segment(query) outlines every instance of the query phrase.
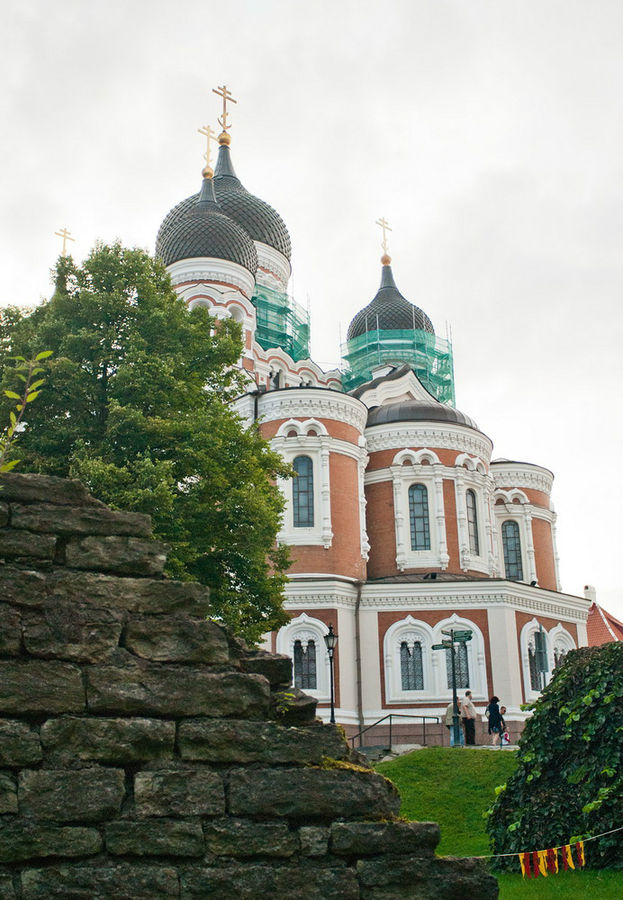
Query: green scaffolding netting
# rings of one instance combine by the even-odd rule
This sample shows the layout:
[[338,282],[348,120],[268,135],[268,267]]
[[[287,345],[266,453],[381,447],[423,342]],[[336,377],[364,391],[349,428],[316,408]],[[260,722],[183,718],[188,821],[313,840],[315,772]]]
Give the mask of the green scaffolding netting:
[[367,332],[342,344],[342,357],[345,364],[341,375],[344,391],[350,391],[372,378],[372,370],[383,364],[403,365],[408,363],[421,382],[436,399],[451,406],[455,404],[454,380],[452,346],[450,342],[422,330],[376,330]]
[[280,347],[296,361],[309,358],[309,313],[288,294],[271,289],[257,284],[252,300],[256,308],[257,327],[255,338],[264,350]]

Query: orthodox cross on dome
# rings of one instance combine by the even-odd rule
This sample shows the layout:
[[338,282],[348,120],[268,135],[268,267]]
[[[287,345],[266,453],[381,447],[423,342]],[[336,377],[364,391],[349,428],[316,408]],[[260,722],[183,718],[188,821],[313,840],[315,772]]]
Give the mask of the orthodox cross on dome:
[[222,128],[224,133],[227,133],[231,126],[227,122],[228,113],[227,110],[227,103],[237,103],[228,89],[226,85],[218,86],[218,89],[212,89],[214,93],[223,98],[223,111],[222,116],[217,119]]
[[383,232],[382,249],[383,247],[384,256],[388,256],[387,234],[385,233],[388,231],[392,231],[392,229],[384,218],[385,217],[381,217],[375,224],[379,225]]
[[207,140],[207,145],[206,152],[202,155],[206,162],[206,165],[202,173],[208,177],[212,177],[213,173],[211,165],[210,141],[213,140],[218,142],[215,131],[208,125],[198,128],[198,133],[203,134]]
[[64,257],[67,256],[67,240],[75,242],[75,238],[72,237],[70,232],[64,227],[58,231],[53,234],[60,237],[63,239],[63,243],[61,255]]

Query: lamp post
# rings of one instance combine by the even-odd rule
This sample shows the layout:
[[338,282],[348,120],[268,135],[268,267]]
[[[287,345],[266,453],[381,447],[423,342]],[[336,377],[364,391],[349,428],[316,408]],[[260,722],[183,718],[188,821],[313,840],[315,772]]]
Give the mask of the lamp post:
[[461,727],[460,724],[456,677],[456,655],[455,644],[464,644],[472,639],[472,632],[469,630],[442,630],[442,634],[447,635],[448,639],[444,640],[439,644],[432,645],[432,650],[443,650],[451,653],[452,702],[453,706],[452,742],[455,747],[460,746]]
[[338,635],[334,633],[332,624],[330,623],[328,633],[323,637],[326,645],[329,658],[330,668],[330,722],[334,724],[335,720],[334,695],[334,653],[338,639]]

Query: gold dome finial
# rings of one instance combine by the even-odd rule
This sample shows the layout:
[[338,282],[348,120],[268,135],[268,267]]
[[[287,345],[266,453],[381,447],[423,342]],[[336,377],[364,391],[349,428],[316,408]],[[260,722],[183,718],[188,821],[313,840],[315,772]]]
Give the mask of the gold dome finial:
[[212,89],[215,94],[223,98],[223,109],[222,116],[217,119],[223,131],[219,136],[218,141],[220,145],[230,146],[231,140],[228,132],[231,125],[227,122],[228,117],[227,104],[228,102],[236,104],[238,102],[233,97],[225,84],[216,89]]
[[383,251],[383,255],[381,258],[381,262],[384,267],[391,264],[391,258],[388,252],[387,237],[386,232],[392,230],[387,221],[382,216],[375,224],[379,225],[383,232],[382,247]]
[[202,169],[202,174],[204,178],[212,178],[214,174],[211,164],[211,153],[210,140],[217,140],[215,131],[208,125],[198,128],[198,133],[205,135],[207,140],[207,145],[206,152],[202,155],[206,162],[206,166]]
[[72,237],[70,232],[65,226],[58,231],[54,233],[57,236],[62,238],[63,244],[61,253],[62,257],[67,257],[67,240],[75,242],[75,238]]

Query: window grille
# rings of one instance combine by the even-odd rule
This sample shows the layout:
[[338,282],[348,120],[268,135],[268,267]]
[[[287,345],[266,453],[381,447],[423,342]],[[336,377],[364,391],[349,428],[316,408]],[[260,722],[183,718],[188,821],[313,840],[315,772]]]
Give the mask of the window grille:
[[[466,688],[470,688],[469,677],[468,653],[466,644],[457,644],[455,647],[455,669],[456,685],[457,689]],[[448,688],[452,689],[452,660],[451,651],[449,648],[446,652],[447,684]]]
[[502,537],[506,578],[513,580],[523,580],[523,575],[519,527],[518,523],[509,519],[502,524]]
[[294,459],[293,466],[296,474],[293,480],[293,527],[314,527],[313,467],[311,457],[299,456]]
[[411,549],[415,551],[422,550],[430,550],[431,546],[430,541],[429,511],[428,504],[428,495],[427,488],[422,484],[415,484],[410,486],[408,494],[409,502],[410,527],[411,539]]
[[541,675],[537,668],[536,650],[534,642],[532,640],[528,646],[528,651],[529,669],[531,690],[538,692],[541,692]]
[[469,542],[470,552],[476,555],[480,555],[479,544],[476,496],[473,490],[469,489],[466,494],[467,518],[468,526]]
[[316,647],[314,639],[309,639],[304,647],[301,640],[295,640],[294,645],[293,659],[294,665],[294,681],[295,687],[302,689],[317,689],[316,656]]
[[424,689],[422,653],[421,643],[416,640],[409,649],[408,641],[402,641],[400,647],[401,680],[402,690],[407,691]]

